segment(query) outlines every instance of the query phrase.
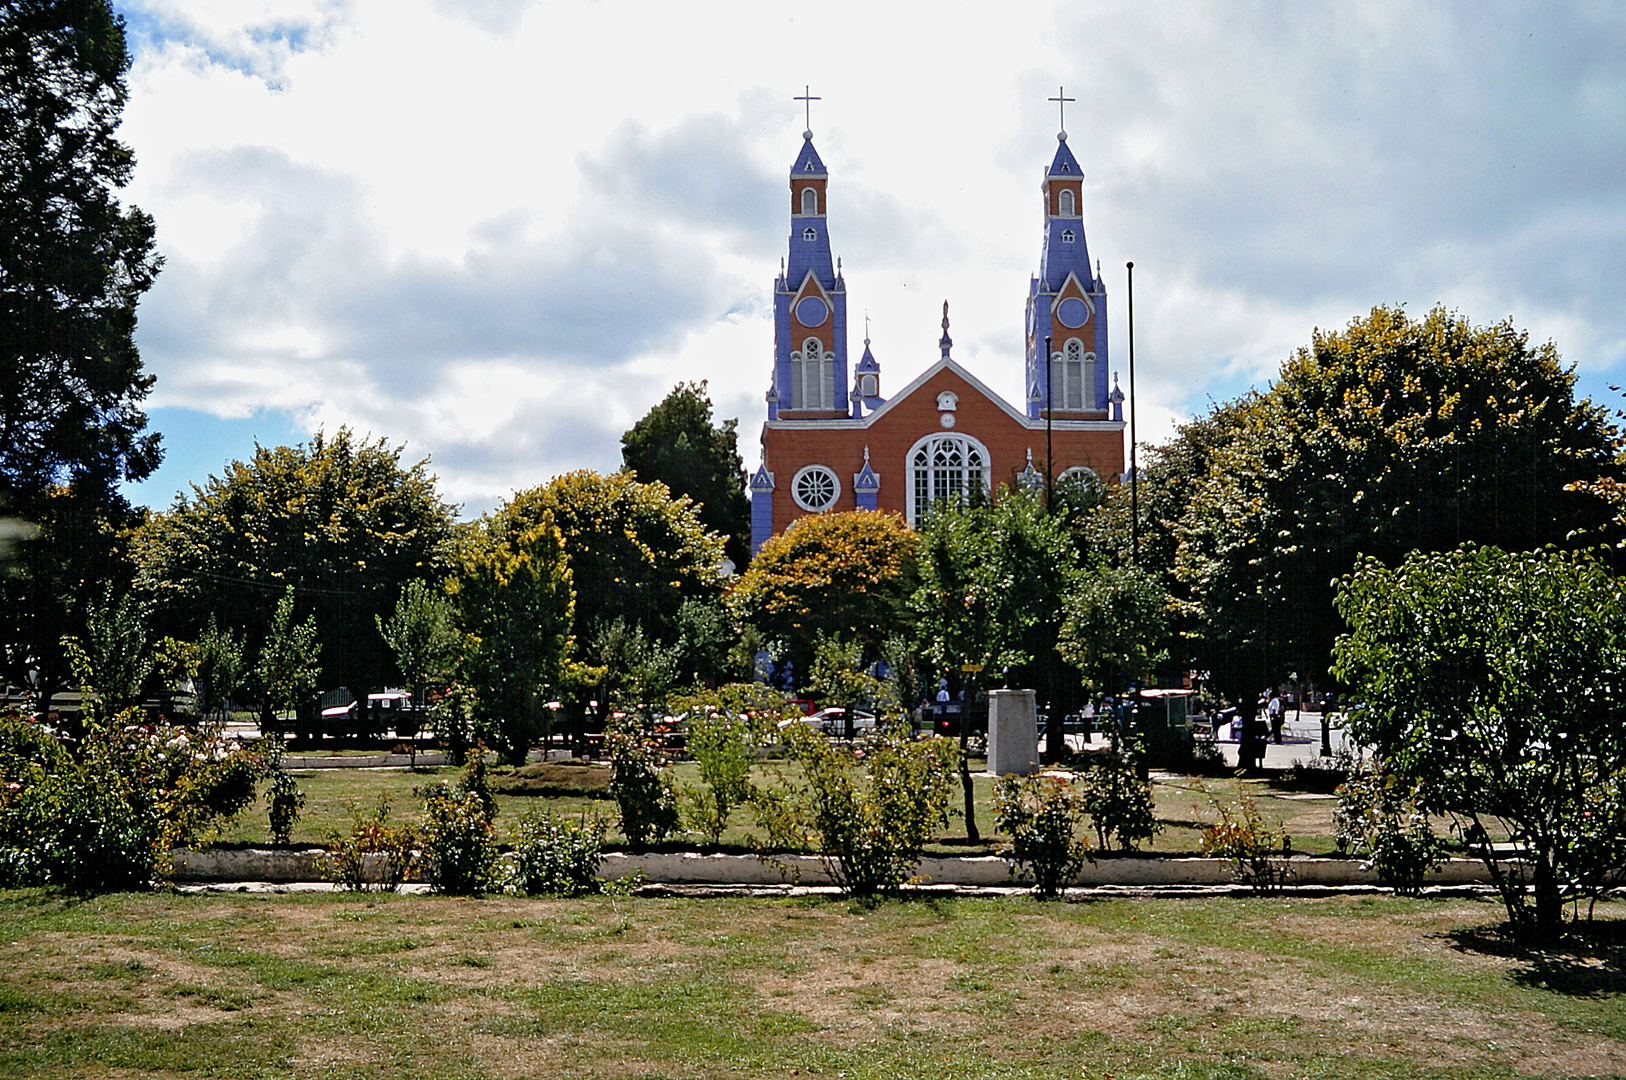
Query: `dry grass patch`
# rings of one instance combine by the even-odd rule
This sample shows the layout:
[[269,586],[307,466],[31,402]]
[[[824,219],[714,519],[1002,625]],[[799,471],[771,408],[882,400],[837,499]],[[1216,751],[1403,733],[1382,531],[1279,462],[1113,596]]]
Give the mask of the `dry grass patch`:
[[1228,900],[1039,904],[1028,899],[888,902],[866,907],[832,900],[462,900],[415,897],[138,896],[80,902],[27,894],[0,894],[14,946],[0,954],[0,1077],[225,1075],[686,1076],[1012,1077],[1357,1077],[1626,1075],[1626,987],[1612,939],[1567,957],[1592,983],[1552,983],[1559,958],[1496,949],[1484,932],[1495,906],[1471,902]]

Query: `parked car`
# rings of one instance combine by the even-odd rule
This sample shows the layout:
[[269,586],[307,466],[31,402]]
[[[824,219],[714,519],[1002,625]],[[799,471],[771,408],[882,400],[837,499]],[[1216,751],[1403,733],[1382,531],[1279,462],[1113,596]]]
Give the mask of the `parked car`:
[[[843,737],[846,733],[846,708],[831,707],[819,711],[807,718],[809,722],[817,723],[825,734]],[[873,712],[861,708],[853,710],[853,730],[855,735],[872,732],[876,729],[877,721]]]

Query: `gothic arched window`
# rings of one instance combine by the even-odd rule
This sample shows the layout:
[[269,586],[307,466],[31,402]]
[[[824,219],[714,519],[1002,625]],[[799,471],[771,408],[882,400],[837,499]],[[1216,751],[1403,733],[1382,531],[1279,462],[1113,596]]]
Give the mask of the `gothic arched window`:
[[802,351],[792,353],[793,409],[830,409],[834,407],[834,354],[825,350],[819,338],[811,337],[805,340]]
[[922,525],[931,507],[940,502],[964,503],[974,492],[987,493],[990,478],[989,457],[986,447],[972,437],[956,434],[939,434],[926,437],[912,447],[907,458],[908,503],[911,525],[918,528]]
[[812,241],[816,240],[818,235],[815,227],[809,227],[803,230],[803,237],[804,241]]
[[1070,229],[1065,229],[1061,234],[1061,240],[1065,243],[1073,243],[1075,240],[1075,236],[1074,231]]
[[1093,369],[1094,353],[1086,354],[1081,339],[1071,338],[1065,344],[1062,351],[1052,355],[1051,389],[1054,399],[1054,409],[1079,411],[1087,407],[1086,402],[1093,396],[1089,388],[1093,386]]
[[1070,190],[1064,190],[1059,193],[1058,204],[1059,216],[1068,217],[1075,217],[1075,202],[1074,193]]
[[817,215],[817,193],[813,188],[809,187],[803,189],[801,197],[801,213],[806,216],[812,216]]

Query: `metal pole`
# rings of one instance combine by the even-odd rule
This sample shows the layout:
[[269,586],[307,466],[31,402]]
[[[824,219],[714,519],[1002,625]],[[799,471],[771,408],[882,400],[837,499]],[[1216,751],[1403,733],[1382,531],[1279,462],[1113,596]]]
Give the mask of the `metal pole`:
[[1126,264],[1128,275],[1129,372],[1130,436],[1131,509],[1132,555],[1133,560],[1138,566],[1139,530],[1138,505],[1138,470],[1136,462],[1135,361],[1133,304],[1133,262],[1129,260]]
[[1052,337],[1048,334],[1045,339],[1045,360],[1046,382],[1045,408],[1046,426],[1046,513],[1053,513],[1053,483],[1054,479],[1052,437],[1053,400],[1052,395],[1052,371],[1053,365],[1051,355]]

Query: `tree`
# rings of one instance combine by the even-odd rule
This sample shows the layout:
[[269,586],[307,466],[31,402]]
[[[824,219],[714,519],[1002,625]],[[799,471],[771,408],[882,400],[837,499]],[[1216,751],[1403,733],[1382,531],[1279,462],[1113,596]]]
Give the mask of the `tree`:
[[405,582],[389,621],[375,616],[380,634],[394,653],[398,669],[411,689],[415,705],[422,706],[426,684],[434,681],[446,681],[451,677],[463,652],[464,640],[456,625],[456,606],[422,579]]
[[395,660],[377,630],[377,618],[390,615],[404,582],[442,576],[452,533],[452,508],[440,499],[423,460],[408,467],[401,462],[402,448],[360,438],[344,427],[331,437],[318,432],[308,444],[256,449],[251,462],[237,462],[139,529],[134,541],[140,584],[158,599],[164,631],[193,639],[211,613],[226,627],[245,633],[251,649],[266,639],[274,600],[293,585],[301,614],[314,615],[324,645],[324,670],[332,685],[346,685],[359,697],[369,688],[381,688],[394,676]]
[[115,601],[111,589],[106,589],[100,600],[86,604],[86,643],[93,685],[101,696],[106,715],[111,715],[140,703],[142,689],[154,666],[148,623],[149,615],[146,605],[139,597],[126,593]]
[[1439,307],[1417,321],[1398,308],[1378,307],[1337,333],[1320,332],[1283,365],[1278,381],[1267,391],[1216,410],[1214,427],[1193,450],[1192,472],[1205,465],[1177,527],[1176,570],[1202,623],[1195,659],[1233,697],[1254,692],[1293,671],[1323,672],[1339,625],[1333,610],[1333,583],[1366,554],[1396,566],[1412,550],[1439,551],[1471,541],[1519,551],[1568,542],[1573,531],[1596,527],[1608,518],[1608,506],[1576,485],[1620,471],[1611,451],[1614,433],[1602,408],[1574,397],[1574,377],[1551,344],[1535,346],[1509,322],[1481,328]]
[[104,0],[19,0],[0,6],[0,511],[25,523],[28,539],[18,544],[13,572],[0,578],[0,640],[8,679],[21,686],[30,667],[39,670],[41,695],[46,700],[68,671],[60,640],[81,630],[86,583],[123,585],[116,538],[133,516],[117,485],[150,475],[161,457],[158,435],[145,431],[146,417],[139,407],[152,386],[133,340],[136,304],[159,270],[152,219],[137,208],[121,208],[115,193],[129,181],[134,157],[114,136],[126,99],[127,52],[122,21]]
[[1091,694],[1119,693],[1131,682],[1151,673],[1163,658],[1169,615],[1166,595],[1153,575],[1136,568],[1098,564],[1079,571],[1070,584],[1064,600],[1066,616],[1058,638],[1058,649],[1063,658],[1078,670]]
[[858,642],[865,662],[880,658],[886,636],[908,623],[907,602],[915,587],[917,538],[898,515],[867,511],[806,516],[764,544],[753,563],[729,593],[729,602],[740,618],[755,625],[769,640],[778,643],[780,654],[803,680],[810,671],[817,640],[827,638]]
[[196,643],[196,670],[193,679],[196,713],[205,719],[225,707],[231,697],[241,686],[246,673],[244,644],[240,636],[218,626],[215,617],[211,614],[208,625]]
[[450,583],[463,628],[471,637],[468,670],[475,692],[475,718],[507,764],[522,764],[531,745],[548,730],[547,694],[559,688],[563,666],[572,649],[573,593],[562,537],[547,514],[524,531],[515,532],[503,509],[476,525],[466,537],[457,558],[457,573]]
[[964,663],[981,667],[990,682],[1039,687],[1044,702],[1055,703],[1059,687],[1051,661],[1061,620],[1061,596],[1078,557],[1068,526],[1072,513],[1051,515],[1045,512],[1042,492],[1007,488],[996,502],[957,506],[943,502],[933,509],[921,533],[918,560],[920,585],[910,600],[921,648],[939,672],[959,671]]
[[[1415,784],[1421,808],[1466,819],[1465,837],[1485,861],[1500,890],[1514,933],[1525,940],[1550,940],[1561,929],[1563,904],[1593,892],[1626,864],[1626,600],[1620,583],[1591,556],[1548,551],[1525,554],[1469,546],[1446,553],[1415,553],[1393,570],[1368,555],[1339,584],[1336,607],[1350,628],[1336,644],[1334,673],[1351,686],[1350,736],[1373,747],[1386,767]],[[1491,842],[1510,837],[1524,863],[1505,872]]]
[[561,475],[547,484],[519,493],[493,516],[491,528],[510,535],[532,528],[546,517],[562,536],[577,600],[575,619],[583,644],[618,618],[665,646],[675,642],[678,635],[678,613],[685,599],[715,597],[722,587],[718,569],[723,557],[722,539],[707,532],[689,499],[674,496],[661,484],[644,484],[628,473],[604,474],[583,470]]
[[322,669],[318,661],[322,650],[314,615],[298,624],[294,624],[295,590],[291,584],[276,604],[270,627],[261,649],[256,674],[262,693],[261,727],[273,730],[279,726],[277,718],[282,714],[308,708],[315,696]]
[[750,506],[744,492],[746,474],[738,451],[737,420],[733,418],[714,428],[706,381],[680,384],[622,436],[623,464],[644,483],[662,483],[677,497],[690,497],[705,528],[725,538],[725,553],[736,567],[745,567],[750,557]]

